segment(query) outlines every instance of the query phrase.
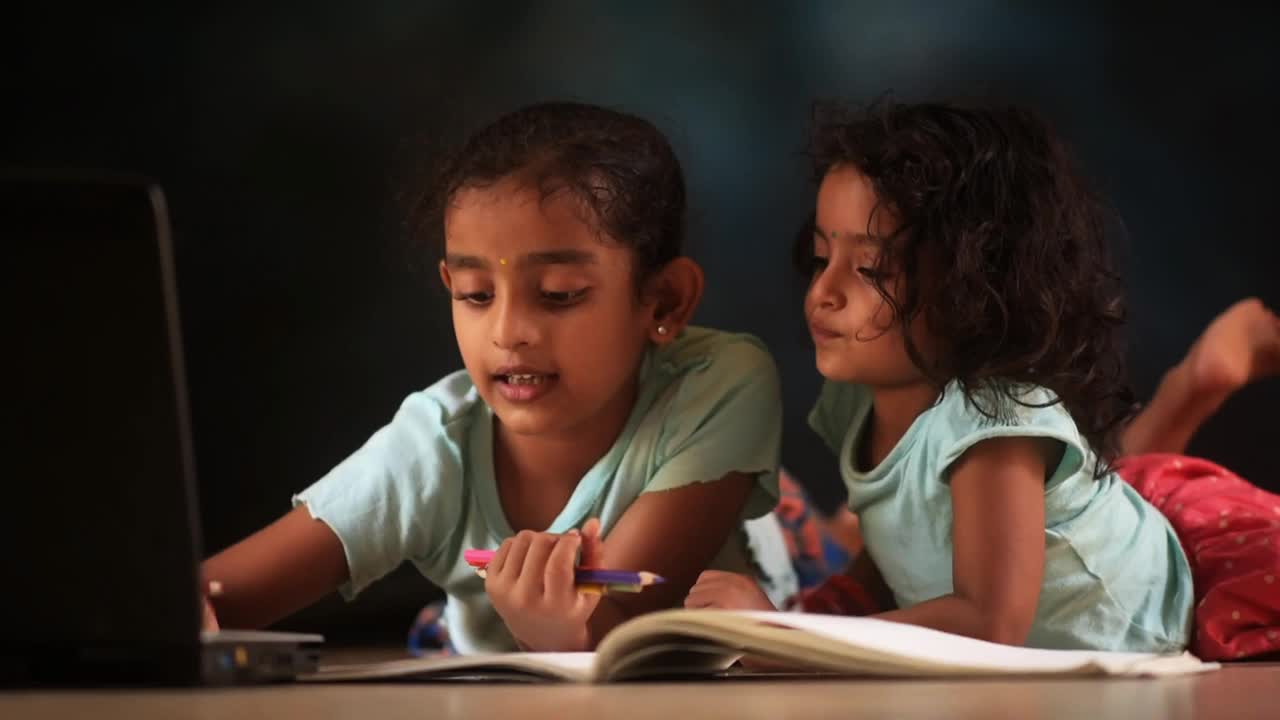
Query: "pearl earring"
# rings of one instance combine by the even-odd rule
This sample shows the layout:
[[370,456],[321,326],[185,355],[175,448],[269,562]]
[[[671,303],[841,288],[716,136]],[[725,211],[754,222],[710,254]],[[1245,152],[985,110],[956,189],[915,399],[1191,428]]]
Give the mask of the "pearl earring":
[[666,335],[668,331],[667,327],[664,325],[660,325],[656,328],[659,335]]

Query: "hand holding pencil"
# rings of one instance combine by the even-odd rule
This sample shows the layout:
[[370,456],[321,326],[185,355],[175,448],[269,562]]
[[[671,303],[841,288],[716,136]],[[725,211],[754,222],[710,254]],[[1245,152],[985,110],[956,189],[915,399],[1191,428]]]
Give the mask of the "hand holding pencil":
[[[575,570],[575,585],[578,592],[600,594],[607,592],[640,592],[646,587],[663,582],[663,578],[655,573],[591,568],[579,566]],[[495,555],[495,551],[483,550],[466,550],[463,558],[482,577],[486,577],[486,568]]]
[[[604,555],[598,520],[592,519],[585,524],[581,532],[573,530],[561,535],[526,531],[506,540],[493,555],[474,553],[470,555],[474,567],[483,571],[486,591],[494,607],[516,639],[526,649],[538,651],[569,651],[590,649],[590,639],[587,623],[604,593],[613,591],[612,584],[632,586],[630,591],[644,588],[642,583],[601,583],[601,579],[647,580],[649,584],[662,581],[655,575],[644,578],[634,573],[629,576],[584,575],[584,579],[596,580],[579,585],[578,571],[598,568]],[[580,552],[582,568],[576,567]]]

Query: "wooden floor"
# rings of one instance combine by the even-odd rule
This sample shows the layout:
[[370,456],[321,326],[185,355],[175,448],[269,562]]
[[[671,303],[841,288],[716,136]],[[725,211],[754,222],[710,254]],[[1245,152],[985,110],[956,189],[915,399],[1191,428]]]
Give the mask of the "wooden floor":
[[505,717],[556,720],[621,720],[644,717],[784,720],[827,717],[857,720],[864,718],[1016,718],[1020,720],[1071,718],[1098,720],[1109,718],[1280,718],[1280,664],[1246,664],[1200,675],[1160,679],[969,680],[955,681],[889,680],[721,680],[702,682],[592,686],[558,685],[402,684],[370,685],[290,685],[235,689],[152,690],[0,691],[0,719],[82,718],[143,720],[186,717],[243,720],[302,718],[306,720],[372,720]]

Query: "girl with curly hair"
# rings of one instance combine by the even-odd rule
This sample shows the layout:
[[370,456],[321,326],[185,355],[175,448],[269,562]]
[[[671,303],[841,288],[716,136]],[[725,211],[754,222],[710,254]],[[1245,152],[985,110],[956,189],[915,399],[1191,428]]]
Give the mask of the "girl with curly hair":
[[[1123,298],[1105,241],[1106,214],[1045,122],[1021,108],[883,102],[861,112],[820,105],[810,146],[818,192],[816,213],[798,240],[795,254],[810,279],[804,307],[825,385],[809,420],[834,453],[866,546],[846,574],[796,601],[803,610],[865,614],[1001,643],[1045,647],[1176,652],[1190,642],[1193,601],[1192,566],[1169,520],[1116,472],[1120,452],[1177,452],[1220,399],[1249,378],[1212,384],[1213,356],[1280,347],[1275,317],[1256,303],[1245,303],[1224,315],[1210,332],[1236,334],[1230,345],[1210,345],[1200,370],[1172,370],[1150,408],[1137,422],[1119,332],[1124,316]],[[709,570],[686,598],[686,607],[773,609],[751,578]]]

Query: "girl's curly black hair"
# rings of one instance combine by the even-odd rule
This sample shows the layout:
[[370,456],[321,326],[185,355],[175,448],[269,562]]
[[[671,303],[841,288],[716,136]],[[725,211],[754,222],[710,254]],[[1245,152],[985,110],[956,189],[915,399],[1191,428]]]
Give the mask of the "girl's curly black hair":
[[[953,379],[979,411],[990,418],[1009,416],[1029,386],[1040,385],[1054,392],[1100,458],[1099,475],[1119,453],[1119,433],[1136,409],[1119,332],[1126,313],[1118,275],[1112,264],[1106,235],[1107,211],[1085,183],[1061,142],[1042,118],[1022,108],[879,102],[862,109],[827,103],[815,105],[809,151],[818,183],[833,166],[854,166],[871,181],[878,198],[877,212],[890,212],[897,229],[884,246],[871,280],[894,312],[912,361],[940,388]],[[937,359],[926,360],[906,329],[920,316],[943,350]],[[806,271],[811,267],[812,233],[797,238],[795,258]],[[905,281],[896,298],[884,287],[898,272]]]
[[633,250],[638,283],[682,253],[685,236],[686,190],[682,169],[666,137],[652,123],[636,116],[593,105],[568,102],[534,104],[508,113],[475,132],[440,164],[429,187],[413,209],[417,234],[442,248],[443,213],[460,190],[489,186],[507,177],[517,177],[539,191],[544,199],[560,192],[571,193],[603,236]]

